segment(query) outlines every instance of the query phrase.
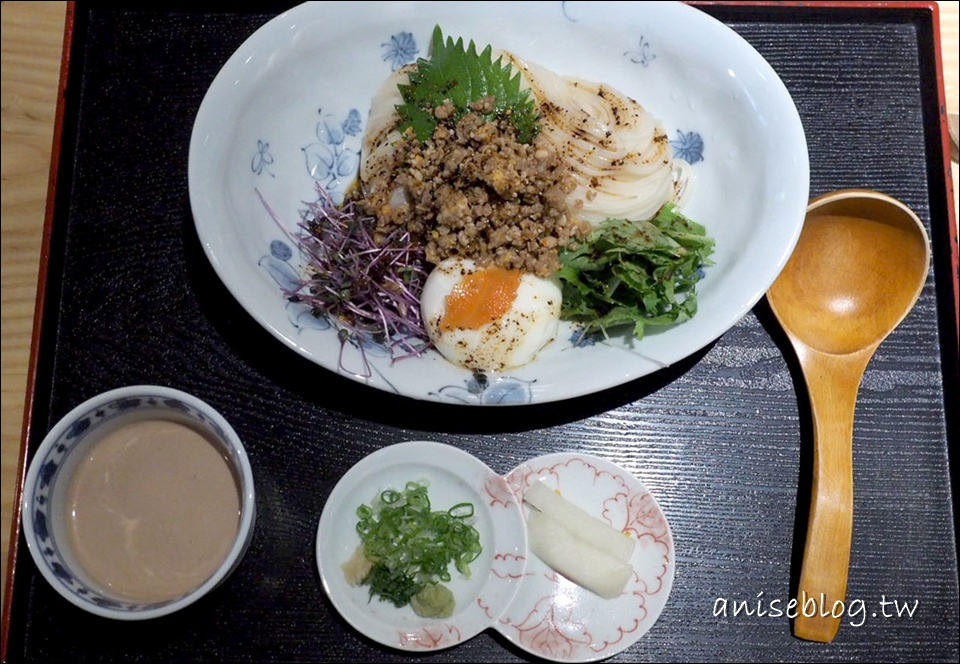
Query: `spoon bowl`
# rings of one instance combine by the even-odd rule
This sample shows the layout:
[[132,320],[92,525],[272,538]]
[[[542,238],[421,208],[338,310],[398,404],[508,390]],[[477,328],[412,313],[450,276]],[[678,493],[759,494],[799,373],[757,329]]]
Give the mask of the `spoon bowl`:
[[852,440],[855,404],[862,375],[875,350],[912,309],[926,281],[930,259],[929,239],[921,221],[905,204],[881,193],[849,188],[811,200],[801,235],[788,263],[767,293],[768,303],[793,346],[801,366],[809,394],[813,427],[814,461],[810,512],[798,592],[794,634],[799,638],[824,642],[832,641],[839,628],[844,606],[852,531],[853,499]]

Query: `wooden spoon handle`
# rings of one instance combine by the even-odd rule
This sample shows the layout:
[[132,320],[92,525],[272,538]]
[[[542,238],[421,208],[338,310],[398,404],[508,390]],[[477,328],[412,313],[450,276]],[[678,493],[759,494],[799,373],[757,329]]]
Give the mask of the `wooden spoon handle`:
[[855,405],[860,381],[870,353],[837,356],[806,349],[800,356],[808,389],[812,414],[814,451],[811,505],[797,597],[797,614],[794,624],[794,633],[797,638],[829,643],[836,635],[845,612],[845,598],[852,536],[853,514],[853,482],[852,441]]

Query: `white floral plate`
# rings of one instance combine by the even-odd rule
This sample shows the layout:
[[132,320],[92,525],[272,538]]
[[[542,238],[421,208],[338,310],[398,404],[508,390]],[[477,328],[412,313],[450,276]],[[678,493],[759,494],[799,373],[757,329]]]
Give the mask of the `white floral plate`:
[[[740,36],[705,13],[681,3],[533,2],[473,3],[318,3],[300,5],[263,25],[227,61],[208,90],[197,115],[190,145],[188,182],[193,215],[200,241],[217,274],[248,313],[282,342],[316,364],[378,388],[414,398],[482,405],[546,402],[588,394],[639,378],[686,358],[718,338],[753,307],[781,271],[798,238],[808,200],[809,166],[803,127],[789,92],[767,62]],[[423,56],[435,24],[447,35],[509,50],[563,74],[605,82],[635,98],[664,122],[675,152],[693,164],[694,179],[684,211],[717,240],[714,262],[699,285],[699,312],[687,323],[649,331],[641,342],[621,338],[575,347],[570,325],[532,363],[508,374],[477,378],[429,351],[420,357],[393,362],[385,347],[342,343],[331,321],[311,316],[304,305],[286,301],[280,290],[299,279],[299,253],[290,237],[307,202],[317,201],[317,183],[339,197],[354,179],[371,96],[392,69]]]
[[[543,659],[568,662],[589,662],[607,658],[628,648],[653,627],[669,596],[675,572],[674,546],[669,526],[654,498],[633,475],[609,461],[590,455],[571,453],[548,454],[525,462],[502,478],[477,458],[457,448],[437,442],[417,441],[388,446],[362,459],[345,474],[327,499],[318,525],[316,555],[322,585],[339,613],[357,630],[380,644],[407,651],[430,651],[453,647],[492,627],[519,647]],[[356,532],[356,509],[386,489],[400,490],[410,480],[427,480],[433,508],[440,509],[465,501],[472,502],[484,552],[471,566],[471,579],[454,578],[450,585],[458,607],[447,620],[419,618],[409,607],[399,608],[369,597],[367,587],[348,585],[341,568],[361,541]],[[632,562],[635,572],[620,597],[604,600],[555,573],[527,550],[526,519],[521,495],[531,483],[540,479],[563,494],[566,499],[638,539]]]
[[[670,594],[675,572],[675,549],[669,526],[655,499],[637,478],[611,462],[594,456],[572,453],[559,453],[538,457],[519,466],[508,474],[507,482],[516,495],[521,496],[532,483],[541,480],[587,512],[600,516],[612,526],[635,537],[637,542],[631,562],[635,572],[619,597],[607,600],[595,595],[554,572],[535,556],[529,555],[520,588],[513,603],[497,620],[496,628],[518,646],[542,658],[557,661],[588,662],[607,658],[627,648],[648,632],[660,615]],[[530,508],[524,505],[525,516]]]

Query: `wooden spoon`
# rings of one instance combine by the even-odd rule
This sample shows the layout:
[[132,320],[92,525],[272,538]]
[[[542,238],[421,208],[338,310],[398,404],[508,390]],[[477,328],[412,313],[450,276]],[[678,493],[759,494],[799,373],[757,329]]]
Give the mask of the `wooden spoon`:
[[863,190],[842,190],[814,199],[809,205],[805,224],[791,258],[767,294],[768,302],[796,352],[806,381],[812,414],[814,451],[811,505],[799,583],[794,633],[798,638],[829,643],[836,635],[843,615],[852,535],[853,497],[852,438],[856,397],[865,367],[882,340],[898,325],[914,305],[927,278],[930,258],[929,240],[921,222],[909,207],[881,193]]

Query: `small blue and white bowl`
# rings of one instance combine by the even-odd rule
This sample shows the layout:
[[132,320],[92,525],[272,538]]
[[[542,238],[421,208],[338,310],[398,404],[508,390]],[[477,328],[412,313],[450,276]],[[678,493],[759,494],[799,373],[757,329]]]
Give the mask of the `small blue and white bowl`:
[[[230,424],[212,407],[192,395],[168,387],[141,385],[115,389],[96,396],[76,407],[58,422],[41,443],[29,467],[22,495],[23,532],[28,548],[41,573],[56,591],[76,606],[100,616],[122,620],[143,620],[170,614],[194,603],[225,580],[240,562],[252,539],[255,520],[255,493],[251,466],[242,442]],[[119,426],[150,419],[172,420],[194,427],[219,449],[230,465],[238,486],[240,502],[240,514],[236,538],[225,560],[207,580],[185,595],[165,601],[142,603],[115,597],[89,580],[73,554],[65,514],[66,496],[71,475],[86,450],[99,439]]]

